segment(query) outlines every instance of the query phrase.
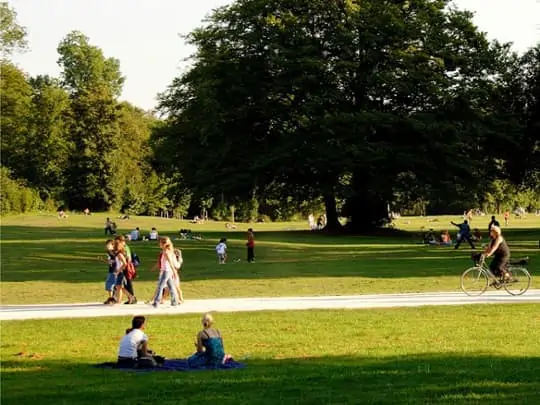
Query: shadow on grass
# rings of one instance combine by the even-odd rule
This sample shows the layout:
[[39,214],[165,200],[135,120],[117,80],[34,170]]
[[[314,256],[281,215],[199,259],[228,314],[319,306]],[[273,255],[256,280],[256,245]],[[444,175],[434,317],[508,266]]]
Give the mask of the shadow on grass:
[[[452,276],[457,275],[471,265],[469,248],[463,247],[457,252],[450,248],[426,246],[418,243],[411,233],[399,238],[394,236],[386,238],[367,236],[333,236],[305,231],[278,232],[270,231],[257,233],[256,264],[245,263],[244,232],[227,232],[230,260],[226,266],[217,266],[214,247],[222,233],[212,232],[202,233],[203,241],[179,240],[174,243],[183,250],[184,261],[183,280],[187,282],[201,280],[257,280],[302,277],[363,277],[377,279]],[[41,227],[5,226],[2,230],[2,281],[9,282],[39,281],[82,282],[103,282],[106,275],[106,265],[97,260],[98,256],[104,257],[104,242],[106,238],[101,229],[72,227],[50,229]],[[133,242],[130,247],[142,258],[138,281],[155,281],[157,275],[148,270],[156,263],[159,250],[156,243]],[[531,230],[515,230],[516,245],[511,244],[518,255],[538,256],[538,248],[525,238],[531,238]],[[95,241],[101,239],[103,243]]]
[[412,355],[404,357],[367,358],[357,357],[326,357],[270,360],[252,359],[247,361],[247,369],[241,370],[184,373],[174,372],[136,373],[96,369],[86,362],[79,363],[32,360],[22,362],[3,358],[2,388],[2,403],[22,405],[29,404],[95,404],[119,402],[133,404],[176,404],[199,403],[244,404],[335,404],[358,403],[397,404],[531,404],[538,403],[540,357],[519,358],[484,356],[471,357],[458,354]]

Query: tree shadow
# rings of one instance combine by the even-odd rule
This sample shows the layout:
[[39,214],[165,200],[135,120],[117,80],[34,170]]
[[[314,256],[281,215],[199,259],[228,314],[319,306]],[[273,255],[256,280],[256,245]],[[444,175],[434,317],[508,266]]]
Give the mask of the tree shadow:
[[[272,231],[257,233],[256,264],[246,263],[245,232],[233,231],[227,234],[229,249],[229,262],[224,266],[218,265],[215,253],[215,245],[223,233],[213,232],[202,233],[203,240],[174,240],[175,245],[183,250],[184,260],[183,280],[187,282],[202,280],[253,280],[304,277],[361,277],[378,279],[456,276],[472,265],[470,249],[464,246],[457,252],[450,248],[427,246],[419,243],[412,233],[405,236],[384,238],[369,236],[355,236],[332,237],[321,233],[305,231],[280,232]],[[44,281],[73,282],[104,282],[108,266],[97,259],[105,257],[104,243],[108,236],[103,235],[103,229],[71,227],[50,229],[42,227],[8,226],[2,228],[2,282]],[[157,262],[159,249],[156,242],[131,242],[132,250],[138,254],[142,261],[137,281],[155,281],[157,275],[148,270]],[[540,255],[537,247],[530,239],[534,234],[529,230],[516,230],[514,241],[509,244],[517,256],[530,256],[533,260]]]
[[331,356],[273,359],[247,359],[247,369],[200,372],[169,372],[137,373],[93,368],[89,360],[44,361],[39,359],[20,361],[3,359],[2,388],[2,403],[22,405],[38,403],[42,405],[63,403],[80,404],[112,403],[116,400],[131,404],[175,404],[208,403],[237,404],[339,404],[355,403],[392,404],[531,404],[538,403],[540,357],[504,357],[487,355],[467,356],[457,353],[443,354],[418,354],[388,357],[339,357]]

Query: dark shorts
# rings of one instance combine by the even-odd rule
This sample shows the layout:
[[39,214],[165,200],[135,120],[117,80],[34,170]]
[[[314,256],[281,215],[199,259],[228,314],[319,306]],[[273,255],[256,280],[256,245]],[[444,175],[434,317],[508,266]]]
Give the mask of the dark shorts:
[[116,280],[116,286],[124,286],[126,283],[125,275],[122,272],[118,274]]

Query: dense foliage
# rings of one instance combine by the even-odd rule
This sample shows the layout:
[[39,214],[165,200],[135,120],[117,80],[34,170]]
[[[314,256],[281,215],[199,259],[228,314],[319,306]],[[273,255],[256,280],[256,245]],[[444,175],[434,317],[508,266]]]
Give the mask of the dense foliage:
[[2,61],[2,165],[10,169],[10,176],[37,191],[42,201],[52,200],[71,209],[120,210],[138,214],[205,215],[224,220],[285,220],[325,212],[329,229],[340,227],[338,216],[346,217],[352,230],[366,230],[388,223],[388,210],[413,214],[461,212],[474,207],[494,212],[519,207],[540,209],[539,141],[540,125],[540,44],[520,56],[511,52],[509,44],[490,43],[471,21],[472,14],[454,8],[445,0],[239,0],[212,13],[203,26],[193,31],[186,40],[197,48],[189,71],[177,78],[159,98],[163,120],[118,99],[124,81],[118,60],[107,57],[80,32],[69,33],[58,45],[61,78],[29,77],[9,61],[9,53],[25,47],[25,29],[17,25],[14,10],[2,9],[11,16],[2,20],[2,39],[6,55]]

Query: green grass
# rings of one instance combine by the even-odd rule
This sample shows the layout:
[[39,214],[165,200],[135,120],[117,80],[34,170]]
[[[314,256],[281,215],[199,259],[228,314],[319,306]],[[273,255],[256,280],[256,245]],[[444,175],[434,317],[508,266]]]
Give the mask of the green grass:
[[[419,244],[419,231],[422,226],[438,229],[451,228],[450,220],[459,221],[460,217],[414,218],[402,218],[396,221],[396,226],[407,231],[402,233],[390,232],[376,236],[329,236],[305,231],[307,223],[240,224],[237,231],[227,231],[223,223],[191,224],[184,221],[147,217],[138,217],[125,221],[117,220],[120,232],[125,233],[138,226],[145,232],[155,225],[161,233],[176,236],[180,228],[190,228],[203,236],[203,241],[174,241],[184,252],[183,288],[187,299],[217,297],[325,295],[337,295],[394,292],[457,291],[461,272],[470,265],[470,250],[465,246],[457,252],[448,248],[428,247]],[[72,215],[64,222],[51,215],[33,215],[2,218],[2,268],[1,297],[2,304],[92,302],[104,299],[105,265],[97,261],[97,255],[103,255],[105,214],[88,216]],[[512,221],[509,228],[503,230],[515,257],[529,255],[532,259],[533,288],[539,285],[534,276],[536,263],[540,262],[538,245],[540,217],[531,216],[526,219]],[[139,299],[149,299],[155,287],[156,273],[149,272],[158,255],[158,245],[147,242],[135,242],[131,245],[143,261],[135,287]],[[245,258],[245,231],[250,225],[255,228],[257,264],[249,264],[244,261],[220,266],[216,262],[214,247],[220,237],[227,236],[230,257]],[[489,217],[474,218],[472,225],[485,231]]]
[[[245,370],[190,373],[161,373],[139,374],[91,368],[92,364],[115,359],[119,338],[129,323],[129,318],[110,318],[67,320],[12,321],[2,323],[2,404],[12,405],[108,404],[112,403],[169,405],[198,403],[219,404],[342,404],[351,403],[374,404],[538,404],[540,388],[540,319],[537,305],[514,304],[370,310],[266,312],[218,314],[216,320],[225,340],[226,351],[248,364]],[[150,316],[147,328],[152,348],[170,358],[187,357],[193,349],[193,339],[200,326],[199,316]]]

